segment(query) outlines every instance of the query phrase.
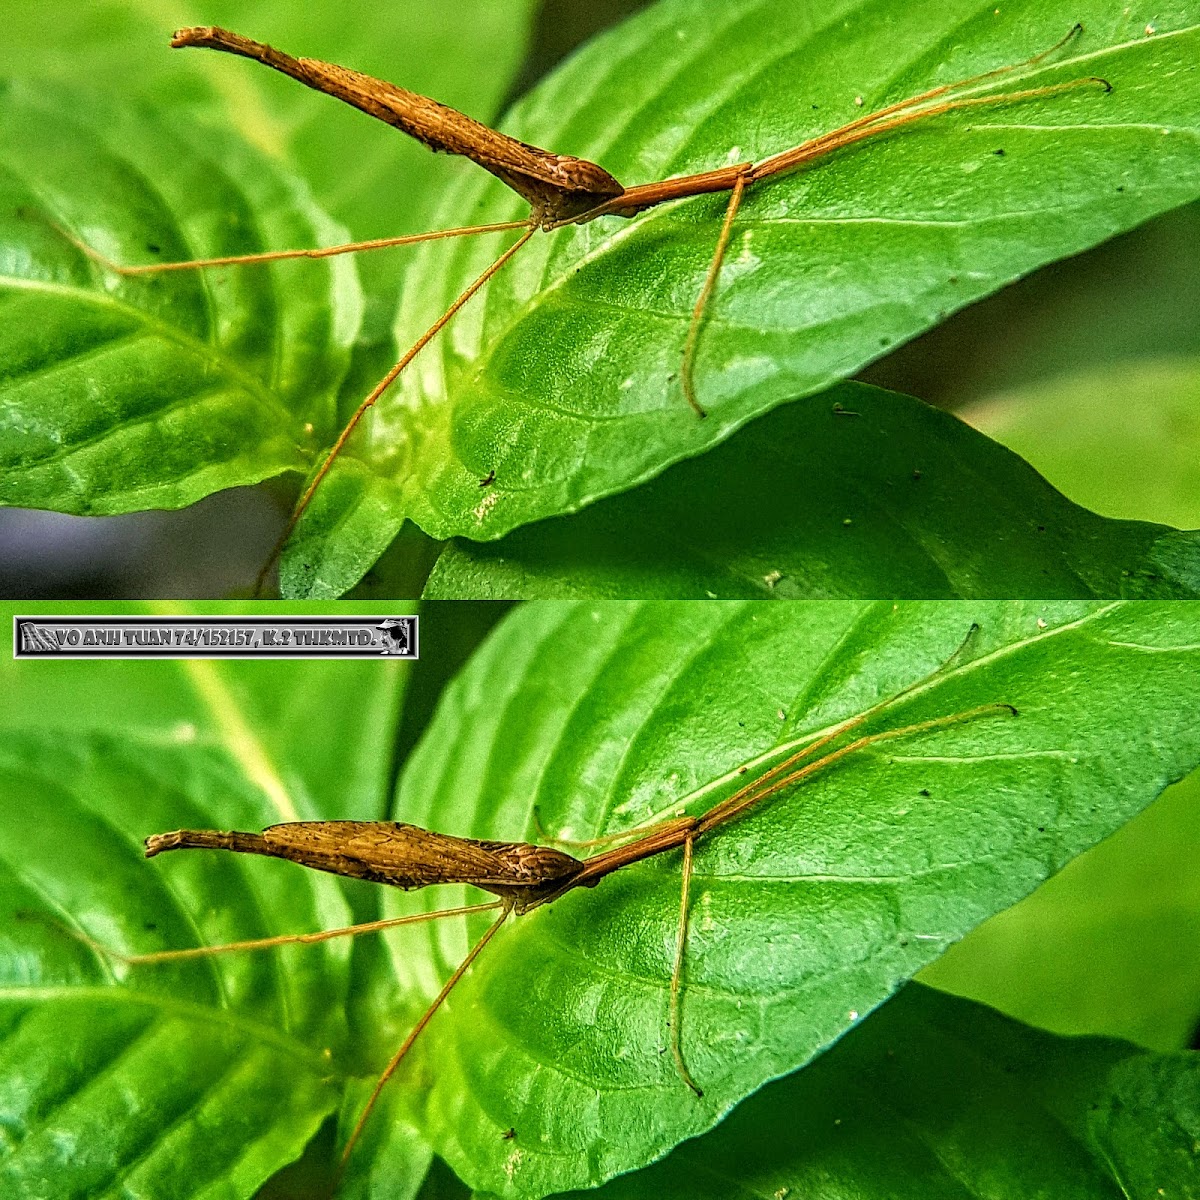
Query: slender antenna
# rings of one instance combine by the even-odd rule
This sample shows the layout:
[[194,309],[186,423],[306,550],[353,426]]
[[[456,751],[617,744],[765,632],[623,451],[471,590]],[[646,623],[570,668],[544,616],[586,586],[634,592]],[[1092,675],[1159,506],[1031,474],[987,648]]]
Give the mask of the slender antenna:
[[[741,787],[701,817],[681,816],[645,826],[644,832],[637,829],[593,839],[595,844],[604,844],[630,834],[642,832],[641,838],[632,844],[654,854],[662,851],[652,847],[671,848],[680,845],[683,832],[693,828],[719,811],[741,809],[743,798],[756,797],[749,803],[755,803],[766,785],[793,766],[864,723],[874,715],[889,708],[951,670],[965,654],[980,630],[978,623],[972,623],[959,645],[935,670],[909,684],[896,693],[880,700],[862,712],[839,723],[826,733],[805,745]],[[623,857],[629,846],[585,859],[585,868],[570,886],[580,886],[586,881],[602,878],[628,860]],[[921,727],[910,725],[894,732],[890,736],[916,731]],[[1017,710],[1010,705],[998,705],[997,708],[1009,709],[1015,716]],[[967,716],[978,716],[978,710],[972,710]]]
[[281,250],[189,260],[132,265],[123,265],[114,261],[57,223],[47,221],[57,232],[89,258],[109,270],[122,276],[138,276],[234,265],[253,265],[291,259],[320,259],[340,255],[438,240],[529,228],[529,221],[518,221],[451,229],[419,234],[373,239],[320,248]]
[[[860,725],[873,711],[894,701],[898,696],[836,727],[833,731],[796,752],[698,818],[685,815],[634,843],[587,859],[583,870],[574,875],[565,887],[549,894],[538,903],[550,903],[565,891],[578,886],[592,886],[602,878],[630,864],[682,846],[683,863],[680,911],[669,999],[669,1029],[672,1053],[681,1077],[698,1096],[703,1094],[688,1070],[682,1053],[681,1010],[681,987],[686,948],[690,883],[694,841],[780,792],[867,746],[972,720],[985,715],[1018,714],[1017,708],[1005,703],[996,703],[860,737],[784,775],[791,767],[837,737]],[[976,632],[974,625],[962,644],[934,675],[938,674],[959,657]],[[916,683],[898,695],[915,690]]]
[[[729,804],[752,792],[756,792],[765,784],[797,762],[811,755],[847,732],[862,724],[876,713],[894,705],[912,693],[945,674],[961,659],[980,631],[980,625],[974,621],[955,650],[930,673],[907,685],[899,691],[878,701],[867,709],[837,724],[826,733],[806,744],[794,753],[745,784],[722,803]],[[604,846],[636,837],[642,838],[666,830],[678,830],[687,819],[683,814],[584,840],[555,838],[549,836],[542,823],[539,808],[535,805],[533,811],[534,823],[540,839],[579,849]],[[594,863],[600,856],[594,856],[586,862]],[[738,773],[744,773],[748,769],[744,765]]]
[[690,835],[684,838],[680,908],[675,952],[669,998],[669,1015],[668,1022],[672,1054],[679,1074],[698,1098],[704,1096],[701,1088],[696,1084],[687,1067],[682,1052],[681,1004],[681,985],[688,931],[688,918],[690,883],[692,871],[694,836]]
[[645,836],[663,829],[677,826],[678,817],[651,821],[645,824],[636,826],[587,839],[574,839],[551,836],[543,826],[535,806],[534,815],[535,826],[539,841],[578,850],[607,846]]
[[[711,809],[698,819],[697,836],[705,833],[800,780],[866,746],[967,721],[986,715],[998,715],[1003,712],[1013,716],[1018,716],[1018,710],[1010,704],[994,703],[898,728],[864,735],[772,783],[766,788],[748,793],[751,789],[744,789]],[[779,768],[790,765],[803,756],[798,754],[780,764]]]
[[[933,680],[941,677],[954,667],[964,655],[980,631],[980,625],[974,621],[957,647],[934,671],[912,682],[894,694],[884,698],[862,712],[835,725],[830,731],[806,745],[765,772],[757,776],[724,800],[716,808],[735,807],[742,798],[759,791],[785,770],[829,744],[846,733],[860,726],[875,714],[893,706]],[[910,726],[901,732],[915,728]]]
[[505,922],[512,907],[504,903],[504,910],[474,946],[470,950],[429,1007],[411,1031],[381,1074],[364,1108],[357,1121],[341,1156],[340,1169],[343,1171],[382,1090],[408,1052],[413,1043],[445,1000],[453,988]]
[[311,944],[336,938],[354,936],[410,924],[420,923],[436,919],[493,910],[504,906],[504,900],[399,917],[376,920],[336,929],[303,934],[279,935],[218,945],[159,951],[132,955],[110,948],[87,934],[56,921],[51,921],[66,934],[104,956],[134,966],[205,957],[236,951],[253,951],[291,944]]
[[[996,78],[1036,66],[1065,46],[1084,31],[1082,24],[1077,22],[1068,33],[1052,46],[1019,63],[1002,66],[971,77],[938,86],[865,115],[836,129],[813,138],[791,150],[781,152],[755,164],[754,179],[766,178],[790,167],[792,155],[800,151],[809,151],[798,162],[830,148],[838,148],[850,142],[844,140],[846,135],[865,127],[874,125],[893,115],[905,113],[908,121],[935,114],[933,109],[926,111],[923,107],[939,97],[976,88]],[[1013,92],[981,98],[990,103],[1001,103],[1019,95]],[[1087,82],[1105,82],[1092,79]]]
[[810,160],[923,119],[970,108],[1012,103],[1055,95],[1080,87],[1100,87],[1111,93],[1112,85],[1102,78],[1089,76],[1050,85],[990,95],[951,99],[913,110],[904,109],[888,119],[880,121],[877,113],[870,124],[856,122],[839,130],[772,157],[757,165],[750,173],[750,182],[754,183],[797,167]]

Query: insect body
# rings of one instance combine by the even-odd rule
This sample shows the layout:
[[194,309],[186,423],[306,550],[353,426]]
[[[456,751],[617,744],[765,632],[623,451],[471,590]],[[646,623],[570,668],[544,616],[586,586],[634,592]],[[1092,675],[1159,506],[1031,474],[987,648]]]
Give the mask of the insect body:
[[397,128],[436,151],[464,156],[480,165],[528,200],[532,208],[530,223],[548,229],[575,220],[624,192],[622,185],[603,168],[586,160],[554,154],[518,141],[432,99],[356,71],[318,60],[292,57],[272,47],[224,29],[210,26],[182,29],[173,36],[171,47],[208,47],[254,59],[320,91],[327,93]]
[[517,914],[526,911],[551,892],[559,891],[584,869],[585,863],[557,849],[526,843],[478,840],[437,833],[406,823],[361,821],[312,821],[282,823],[256,833],[180,830],[153,836],[146,841],[147,858],[171,850],[191,848],[218,849],[288,859],[310,868],[409,890],[446,882],[469,884],[499,897]]

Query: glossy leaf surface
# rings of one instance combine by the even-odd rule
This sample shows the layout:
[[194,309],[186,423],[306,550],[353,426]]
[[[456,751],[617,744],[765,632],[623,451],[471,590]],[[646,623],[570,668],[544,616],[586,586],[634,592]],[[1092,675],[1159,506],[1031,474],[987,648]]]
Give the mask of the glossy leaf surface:
[[[20,80],[0,94],[0,414],[1,502],[93,514],[187,505],[212,492],[289,471],[303,472],[337,426],[337,390],[344,380],[362,314],[355,267],[349,259],[126,279],[91,264],[59,231],[66,230],[123,264],[320,245],[420,230],[431,200],[454,170],[395,131],[256,65],[213,53],[168,49],[175,24],[222,22],[290,49],[371,70],[488,117],[496,107],[523,46],[527,13],[525,0],[481,0],[454,13],[426,0],[384,12],[319,11],[275,1],[178,7],[156,14],[123,0],[80,7],[53,1],[5,13],[5,71]],[[369,317],[347,386],[353,393],[375,369],[374,344],[384,339],[403,261],[386,255],[365,262]]]
[[303,186],[234,138],[161,121],[145,110],[43,85],[12,83],[0,91],[0,502],[91,515],[188,504],[218,489],[256,481],[302,465],[313,446],[314,430],[333,421],[336,393],[360,319],[360,292],[350,263],[336,260],[129,277],[119,275],[86,257],[76,240],[126,265],[254,252],[283,244],[319,244],[343,240],[337,228],[312,205]]
[[[390,743],[406,672],[397,663],[13,662],[6,647],[0,716],[0,910],[0,1190],[7,1196],[249,1197],[266,1178],[299,1155],[322,1121],[338,1109],[342,1088],[372,1052],[354,1044],[347,1021],[356,965],[348,942],[156,965],[124,966],[70,936],[72,930],[119,950],[141,952],[346,925],[353,917],[334,879],[289,867],[264,873],[229,855],[144,861],[141,842],[147,835],[178,827],[251,828],[296,816],[377,815],[388,776]],[[422,1173],[424,1148],[411,1140],[408,1147]]]
[[[1020,898],[1083,849],[1101,839],[1200,759],[1200,613],[1191,606],[1046,604],[562,605],[528,607],[509,620],[456,682],[402,779],[396,812],[419,824],[480,838],[591,837],[688,808],[700,812],[792,747],[929,675],[959,647],[973,620],[982,627],[960,663],[871,721],[867,730],[891,729],[993,703],[1014,704],[1021,717],[992,716],[869,747],[776,802],[714,833],[697,848],[683,1009],[683,1053],[705,1096],[689,1093],[666,1052],[668,992],[679,900],[679,854],[638,865],[516,921],[502,932],[431,1025],[402,1078],[417,1125],[471,1187],[510,1196],[535,1196],[593,1184],[646,1163],[711,1126],[760,1085],[809,1061],[971,927]],[[396,937],[395,967],[407,986],[431,994],[470,944],[464,930],[447,925]],[[393,912],[458,902],[450,897],[389,896]]]
[[[818,732],[922,679],[927,681],[864,728],[880,733],[984,704],[1015,703],[1021,716],[991,715],[875,744],[699,844],[683,998],[684,1051],[706,1097],[686,1092],[666,1052],[666,997],[678,907],[678,855],[647,862],[509,925],[455,994],[390,1087],[389,1110],[417,1124],[412,1137],[378,1115],[354,1177],[391,1195],[415,1187],[428,1138],[474,1186],[522,1197],[569,1189],[641,1166],[706,1129],[768,1079],[806,1064],[969,928],[1027,892],[1200,761],[1200,616],[1189,604],[531,605],[505,620],[449,690],[401,781],[395,815],[453,833],[490,837],[586,836],[688,805],[699,811]],[[213,692],[172,662],[92,667],[90,684],[71,664],[17,663],[9,667],[0,754],[5,823],[0,823],[0,939],[5,1185],[19,1195],[47,1187],[88,1197],[123,1184],[134,1196],[247,1195],[336,1110],[347,1124],[371,1076],[468,945],[457,920],[396,936],[374,957],[338,944],[125,969],[69,937],[62,924],[118,948],[150,951],[345,923],[352,891],[288,864],[221,854],[171,855],[146,864],[139,839],[178,826],[255,829],[284,815],[349,816],[321,754],[340,761],[348,778],[378,777],[360,762],[389,756],[395,679],[390,663],[341,664],[337,676],[282,663],[272,689],[319,693],[333,715],[375,705],[338,760],[339,718],[321,726],[310,707],[274,704],[227,664]],[[454,904],[458,888],[395,898],[394,908]],[[973,621],[981,627],[945,673],[927,678],[962,645]],[[363,992],[377,997],[365,1022]]]
[[957,419],[910,398],[861,385],[846,385],[774,412],[701,459],[678,464],[647,485],[593,505],[581,513],[527,526],[492,544],[459,539],[442,551],[424,591],[431,598],[774,598],[848,596],[979,597],[1200,596],[1200,535],[1142,522],[1106,520],[1068,501],[1014,454]]
[[824,1200],[1022,1200],[1035,1195],[1086,1200],[1121,1200],[1132,1195],[1189,1197],[1200,1182],[1193,1142],[1200,1132],[1200,1053],[1152,1054],[1111,1038],[1057,1039],[976,1005],[912,984],[808,1069],[770,1086],[746,1102],[707,1138],[683,1145],[661,1164],[616,1180],[595,1195],[597,1200],[722,1200],[732,1192],[759,1197],[820,1196]]

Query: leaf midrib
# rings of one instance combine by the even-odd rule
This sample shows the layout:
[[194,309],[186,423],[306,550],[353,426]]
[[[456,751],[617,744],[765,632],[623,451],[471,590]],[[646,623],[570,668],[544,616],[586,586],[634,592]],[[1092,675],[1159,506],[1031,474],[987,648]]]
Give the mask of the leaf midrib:
[[[138,308],[107,294],[102,295],[85,288],[51,283],[38,279],[0,275],[0,286],[58,296],[101,309],[108,308],[147,328],[151,334],[188,350],[198,359],[212,366],[238,383],[268,408],[285,416],[289,425],[297,424],[295,417],[281,399],[227,355],[218,353],[211,342],[202,341]],[[55,368],[71,366],[73,357],[55,364]]]
[[124,987],[61,985],[38,985],[30,987],[0,987],[0,1003],[65,1002],[92,1001],[105,1004],[123,1004],[153,1008],[170,1017],[218,1026],[235,1033],[242,1034],[294,1056],[314,1072],[326,1077],[332,1073],[339,1078],[349,1078],[348,1074],[340,1070],[319,1051],[314,1050],[303,1042],[280,1033],[275,1027],[225,1009],[217,1009],[153,993],[140,992]]

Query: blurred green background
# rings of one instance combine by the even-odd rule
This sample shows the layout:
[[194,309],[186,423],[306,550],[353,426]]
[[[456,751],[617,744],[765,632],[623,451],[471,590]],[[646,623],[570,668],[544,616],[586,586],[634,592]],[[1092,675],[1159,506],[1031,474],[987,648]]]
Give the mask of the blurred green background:
[[[1024,457],[1070,498],[1107,516],[1136,517],[1191,529],[1200,522],[1200,204],[1176,210],[1093,250],[1036,272],[874,363],[860,377],[953,410]],[[429,153],[380,124],[368,154],[349,163],[336,179],[314,179],[315,169],[336,150],[340,130],[365,119],[283,79],[247,80],[247,64],[205,56],[172,56],[164,37],[177,23],[223,21],[304,52],[328,43],[330,56],[438,96],[491,120],[586,38],[648,3],[638,0],[466,0],[452,10],[422,3],[382,18],[368,10],[317,5],[291,11],[265,0],[188,0],[157,16],[126,0],[100,0],[65,26],[48,18],[60,5],[0,0],[6,72],[61,77],[177,106],[200,117],[233,112],[244,131],[312,179],[319,199],[359,237],[421,229],[438,184],[464,165]],[[277,536],[297,485],[292,480],[215,495],[188,510],[93,518],[0,509],[0,595],[13,598],[220,597],[246,585]],[[390,302],[402,265],[384,255],[362,261],[370,301],[360,350],[348,387],[353,390],[385,369]],[[437,547],[410,528],[375,573],[383,589],[417,592]],[[105,45],[147,64],[145,78],[105,71]],[[408,20],[412,36],[396,38]],[[369,576],[360,594],[373,594]]]

